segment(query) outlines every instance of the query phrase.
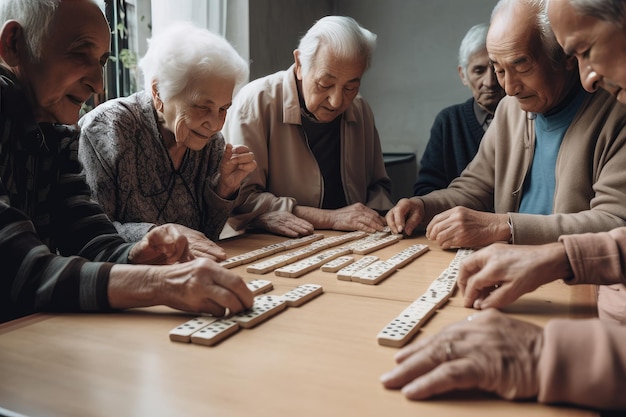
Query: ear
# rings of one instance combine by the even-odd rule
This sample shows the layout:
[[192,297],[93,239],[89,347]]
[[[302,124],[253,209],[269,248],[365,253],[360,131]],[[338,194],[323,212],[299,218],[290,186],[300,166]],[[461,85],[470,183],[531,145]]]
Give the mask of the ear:
[[17,67],[20,63],[20,56],[25,56],[26,50],[22,51],[22,47],[25,47],[25,43],[23,37],[23,30],[20,24],[13,20],[8,20],[0,30],[0,58],[10,67]]
[[468,86],[468,83],[463,70],[461,66],[458,66],[457,69],[461,80],[463,84],[463,85]]
[[300,51],[297,49],[293,51],[294,61],[295,62],[296,78],[301,81],[302,79],[302,68],[300,60]]
[[162,112],[164,106],[163,102],[160,97],[158,89],[158,81],[154,79],[151,85],[152,87],[151,91],[155,108],[157,111]]

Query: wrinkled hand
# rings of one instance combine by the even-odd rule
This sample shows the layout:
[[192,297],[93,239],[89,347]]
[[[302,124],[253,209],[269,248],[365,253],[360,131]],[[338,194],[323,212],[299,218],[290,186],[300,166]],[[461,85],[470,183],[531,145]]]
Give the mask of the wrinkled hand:
[[500,308],[512,303],[524,294],[533,291],[543,284],[562,278],[568,278],[572,273],[564,247],[560,242],[546,245],[526,246],[514,246],[506,244],[494,244],[480,250],[461,261],[457,283],[464,296],[465,307],[473,307],[477,309]]
[[361,203],[356,203],[339,209],[333,210],[331,214],[332,218],[332,229],[342,231],[354,231],[358,230],[370,233],[381,231],[385,226],[385,221],[377,212]]
[[539,327],[529,323],[509,318],[496,310],[487,310],[470,316],[468,320],[450,325],[438,334],[415,342],[399,351],[395,358],[398,364],[395,368],[381,377],[381,381],[387,389],[400,389],[407,398],[414,400],[423,400],[439,394],[455,390],[476,388],[497,394],[506,399],[523,399],[536,397],[539,388],[538,373],[538,363],[543,343],[543,330]]
[[187,238],[189,250],[193,257],[207,257],[216,261],[221,261],[226,259],[226,253],[224,249],[206,237],[204,233],[188,227],[178,224],[171,224],[179,233]]
[[193,261],[172,266],[165,274],[163,289],[160,296],[164,297],[161,304],[184,311],[196,313],[207,313],[220,317],[230,312],[236,313],[251,307],[253,303],[253,295],[241,278],[233,272],[220,266],[213,261],[205,258],[197,258]]
[[397,204],[386,214],[386,221],[392,232],[396,234],[404,233],[408,236],[412,235],[416,227],[421,223],[424,216],[424,206],[422,200],[412,198],[410,199],[404,198],[399,200]]
[[128,257],[129,262],[135,264],[148,264],[155,265],[172,264],[176,262],[185,262],[194,258],[190,251],[187,238],[172,224],[167,224],[153,228],[138,242],[132,248]]
[[264,213],[257,217],[252,224],[252,226],[266,230],[272,233],[294,238],[309,235],[314,232],[314,228],[312,224],[288,211],[273,211],[271,212]]
[[219,173],[220,175],[216,192],[219,196],[225,199],[232,195],[238,190],[243,180],[252,172],[256,169],[257,165],[254,155],[247,146],[241,145],[234,146],[227,143],[219,167]]
[[428,225],[426,231],[426,237],[430,240],[436,240],[442,249],[447,249],[455,247],[467,247],[474,248],[486,246],[497,241],[508,241],[510,236],[510,228],[508,224],[508,214],[497,214],[478,211],[459,206],[448,210],[435,216]]

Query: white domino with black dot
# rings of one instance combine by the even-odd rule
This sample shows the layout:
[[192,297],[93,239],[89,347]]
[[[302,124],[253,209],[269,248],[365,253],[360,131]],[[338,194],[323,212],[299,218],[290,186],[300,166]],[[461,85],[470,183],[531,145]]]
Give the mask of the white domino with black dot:
[[209,346],[213,346],[231,335],[235,333],[239,330],[239,323],[233,320],[225,319],[221,319],[215,321],[195,332],[191,336],[191,343]]
[[323,290],[322,286],[317,284],[303,284],[289,291],[281,296],[286,303],[288,307],[298,307],[304,304],[314,298],[322,294]]
[[274,271],[274,274],[282,277],[297,278],[313,270],[318,268],[323,264],[336,258],[343,255],[349,254],[350,250],[346,247],[338,247],[340,248],[330,249],[321,253],[301,260],[294,263],[279,268]]
[[474,250],[466,249],[459,249],[448,267],[431,284],[425,293],[418,298],[380,331],[377,337],[378,343],[385,346],[400,347],[404,345],[410,341],[422,326],[449,298],[452,294],[455,288],[459,264],[462,259],[472,253]]
[[398,269],[403,267],[428,251],[429,251],[428,245],[422,244],[415,244],[401,251],[385,261],[389,264],[394,264]]
[[379,239],[373,239],[365,241],[358,245],[352,245],[351,248],[353,253],[358,254],[367,254],[391,245],[396,243],[400,240],[396,235],[392,235]]
[[186,343],[190,343],[191,335],[197,331],[217,320],[216,318],[210,317],[205,317],[201,316],[192,319],[171,330],[169,333],[169,337],[171,341],[181,342]]
[[385,346],[398,347],[405,345],[408,341],[412,339],[419,330],[424,322],[428,320],[436,310],[436,305],[425,301],[421,301],[417,303],[414,302],[382,329],[377,336],[378,343]]
[[357,272],[357,271],[366,267],[374,262],[378,261],[380,259],[376,256],[372,255],[368,255],[361,258],[355,262],[337,271],[337,280],[351,281],[353,274]]
[[275,269],[285,265],[294,258],[292,254],[284,254],[282,255],[278,255],[273,257],[251,265],[246,268],[246,271],[250,273],[261,274],[265,274],[274,270]]
[[287,303],[282,297],[274,295],[261,295],[256,297],[255,297],[253,306],[249,309],[245,310],[230,317],[230,319],[238,322],[241,327],[246,328],[251,328],[266,320],[282,311],[287,307]]
[[351,256],[341,256],[329,262],[328,262],[321,266],[321,271],[326,272],[330,272],[334,273],[354,262],[355,257]]
[[258,279],[254,279],[246,284],[247,286],[253,294],[255,296],[265,293],[272,290],[273,286],[272,282],[268,280]]

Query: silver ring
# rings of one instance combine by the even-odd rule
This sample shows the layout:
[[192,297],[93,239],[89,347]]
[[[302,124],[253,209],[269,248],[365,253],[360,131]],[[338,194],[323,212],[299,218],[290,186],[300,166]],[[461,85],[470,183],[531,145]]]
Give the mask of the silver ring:
[[453,358],[453,347],[452,342],[448,341],[446,343],[444,347],[445,351],[445,361],[451,361]]
[[228,307],[226,307],[224,312],[223,317],[227,317],[230,316],[230,312],[231,313]]

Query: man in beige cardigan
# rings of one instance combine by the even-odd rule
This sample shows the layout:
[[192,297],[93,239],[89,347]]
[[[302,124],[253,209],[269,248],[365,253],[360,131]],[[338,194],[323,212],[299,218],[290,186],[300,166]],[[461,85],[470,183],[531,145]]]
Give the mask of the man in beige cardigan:
[[626,164],[626,110],[604,89],[589,93],[581,87],[575,58],[565,55],[553,36],[548,24],[538,25],[531,10],[519,15],[512,9],[527,7],[523,4],[500,4],[496,7],[487,38],[487,49],[498,78],[508,96],[500,102],[491,125],[484,137],[477,154],[460,176],[445,189],[432,192],[424,196],[401,200],[385,217],[393,232],[403,232],[410,236],[417,228],[426,228],[426,236],[443,247],[481,247],[499,241],[521,244],[540,244],[556,241],[560,235],[587,232],[599,232],[626,225],[626,183],[623,179],[623,168]]
[[[567,284],[599,284],[601,289],[598,300],[600,319],[576,320],[551,320],[544,329],[510,318],[491,309],[469,317],[468,321],[450,326],[438,335],[418,341],[397,354],[398,366],[381,378],[387,388],[401,388],[409,399],[422,399],[451,390],[475,387],[494,392],[508,399],[533,398],[546,403],[567,403],[607,410],[626,410],[626,397],[622,394],[626,381],[626,299],[623,285],[626,281],[622,260],[626,257],[626,228],[622,227],[606,232],[562,236],[557,243],[533,246],[492,245],[477,252],[462,263],[459,275],[459,285],[464,294],[466,306],[479,308],[502,307],[514,301],[523,294],[553,280],[564,279]],[[619,101],[626,104],[626,96],[620,92],[626,85],[626,4],[621,0],[549,0],[548,15],[557,38],[566,53],[577,57],[583,86],[590,92],[601,86],[616,95]]]

